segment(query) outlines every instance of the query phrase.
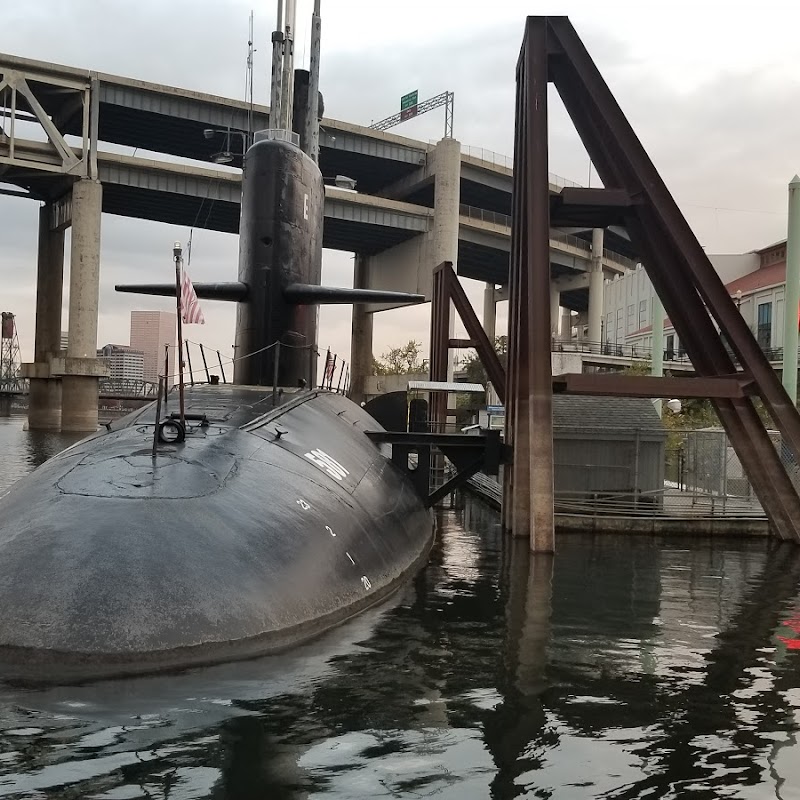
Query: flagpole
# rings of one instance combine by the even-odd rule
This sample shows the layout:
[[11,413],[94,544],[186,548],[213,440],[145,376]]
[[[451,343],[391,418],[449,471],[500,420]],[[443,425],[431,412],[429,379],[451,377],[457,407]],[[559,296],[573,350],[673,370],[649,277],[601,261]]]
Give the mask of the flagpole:
[[177,240],[174,244],[173,252],[175,264],[176,280],[177,327],[177,335],[178,341],[177,352],[177,356],[179,380],[179,399],[180,419],[181,425],[185,427],[184,385],[183,378],[183,360],[182,320],[181,299],[181,272],[182,250],[181,243]]

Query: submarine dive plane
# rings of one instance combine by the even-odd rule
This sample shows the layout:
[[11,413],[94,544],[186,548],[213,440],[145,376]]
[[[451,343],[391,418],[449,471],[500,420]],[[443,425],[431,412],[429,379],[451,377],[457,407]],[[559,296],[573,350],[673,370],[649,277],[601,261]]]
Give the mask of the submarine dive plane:
[[[317,160],[299,147],[285,104],[282,117],[290,123],[257,133],[244,158],[237,282],[194,285],[199,298],[237,300],[235,382],[185,388],[185,427],[176,423],[174,392],[165,403],[154,402],[68,448],[16,483],[0,500],[0,676],[10,679],[64,681],[151,672],[245,658],[282,650],[318,634],[386,598],[425,563],[434,539],[432,514],[406,473],[391,461],[390,446],[377,444],[364,432],[383,429],[364,409],[339,393],[315,389],[318,304],[330,302],[422,302],[422,296],[320,286],[325,188]],[[287,74],[294,81],[289,38],[273,34],[273,88],[281,81],[284,101],[289,97]],[[116,287],[120,290],[175,296],[175,286]],[[313,127],[322,115],[309,103]],[[319,98],[313,78],[309,94]],[[272,120],[282,119],[273,104]]]

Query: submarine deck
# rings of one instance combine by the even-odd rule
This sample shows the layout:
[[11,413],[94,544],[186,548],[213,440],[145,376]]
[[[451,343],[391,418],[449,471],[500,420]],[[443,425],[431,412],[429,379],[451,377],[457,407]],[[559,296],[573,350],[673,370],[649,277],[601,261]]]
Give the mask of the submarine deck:
[[[365,433],[381,426],[361,407],[339,394],[316,389],[285,389],[274,407],[271,387],[226,385],[192,387],[185,392],[185,412],[192,416],[184,443],[160,443],[152,456],[156,401],[58,454],[20,482],[0,502],[0,676],[43,680],[138,673],[239,659],[284,649],[319,633],[385,598],[424,563],[433,541],[432,517],[409,481]],[[169,395],[167,414],[177,412],[177,397]]]

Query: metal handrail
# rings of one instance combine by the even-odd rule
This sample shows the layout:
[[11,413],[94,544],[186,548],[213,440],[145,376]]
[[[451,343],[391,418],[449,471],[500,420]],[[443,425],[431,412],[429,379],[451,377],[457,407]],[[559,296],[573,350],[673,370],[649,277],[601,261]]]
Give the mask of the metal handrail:
[[[489,149],[475,146],[465,145],[461,145],[461,153],[479,159],[488,163],[504,167],[509,169],[513,169],[513,157],[498,153]],[[582,188],[582,184],[576,182],[553,173],[548,173],[548,179],[550,184],[561,187],[573,187]]]
[[[602,342],[554,337],[551,341],[551,352],[574,352],[595,355],[624,358],[636,361],[652,361],[653,349],[637,344],[617,344],[609,342]],[[681,350],[671,349],[664,349],[663,358],[665,362],[692,364],[688,354]]]
[[705,492],[688,493],[673,489],[665,489],[642,492],[620,492],[606,491],[588,492],[566,491],[556,492],[554,499],[556,513],[564,513],[587,516],[611,514],[665,518],[700,519],[725,517],[762,519],[767,517],[760,505],[749,498],[732,495],[717,495]]

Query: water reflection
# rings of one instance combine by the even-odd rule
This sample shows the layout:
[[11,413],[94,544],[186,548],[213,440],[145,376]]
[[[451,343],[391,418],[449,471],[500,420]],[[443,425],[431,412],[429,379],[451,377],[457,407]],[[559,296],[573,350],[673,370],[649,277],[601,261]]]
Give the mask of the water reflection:
[[15,414],[7,417],[0,417],[0,451],[3,455],[3,461],[0,467],[0,494],[21,477],[25,475],[72,444],[84,438],[86,434],[57,433],[41,431],[25,431],[27,419],[25,415]]
[[800,636],[788,623],[799,618],[800,551],[763,542],[660,541],[648,538],[561,536],[556,557],[529,556],[526,542],[502,539],[496,514],[475,503],[441,515],[438,540],[427,569],[387,605],[290,654],[180,674],[67,688],[0,691],[0,797],[316,798],[409,797],[494,798],[797,797],[800,777],[796,736],[800,712],[800,651],[792,645]]

